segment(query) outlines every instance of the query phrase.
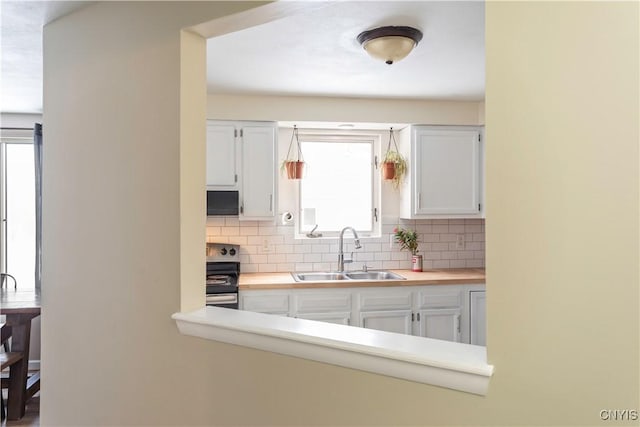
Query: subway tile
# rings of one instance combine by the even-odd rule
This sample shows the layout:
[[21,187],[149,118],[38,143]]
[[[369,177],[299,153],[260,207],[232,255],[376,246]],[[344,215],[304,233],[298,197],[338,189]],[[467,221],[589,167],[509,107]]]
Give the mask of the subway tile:
[[431,244],[431,250],[434,251],[445,251],[449,250],[449,243],[445,242],[437,242]]
[[[433,261],[431,260],[424,260],[423,258],[423,271],[433,269]],[[403,266],[402,262],[401,264],[401,268],[408,269],[412,268],[411,267],[411,265]]]
[[241,273],[257,273],[258,271],[258,265],[256,264],[241,264]]
[[258,227],[259,225],[259,221],[249,220],[243,220],[238,222],[241,227]]
[[267,272],[275,272],[275,266],[271,264],[258,264],[258,272],[266,273]]
[[225,224],[225,218],[216,216],[214,217],[208,216],[206,222],[207,227],[212,226],[224,226]]
[[253,227],[244,226],[240,227],[240,235],[250,235],[254,236],[258,235],[258,227]]
[[[322,253],[322,261],[325,262],[337,262],[337,256],[336,254],[326,253]],[[347,256],[344,258],[348,259],[349,257]]]
[[447,219],[433,219],[432,222],[435,225],[447,225],[449,224],[449,220]]
[[453,251],[443,251],[445,252],[441,252],[441,258],[443,259],[452,260],[457,259],[457,252]]
[[446,225],[433,225],[432,230],[433,233],[442,234],[449,233],[449,226],[445,224]]
[[243,264],[247,264],[250,262],[250,258],[248,254],[241,254],[239,257],[239,262],[241,263],[241,267]]
[[282,244],[280,245],[275,245],[275,252],[278,253],[293,253],[294,251],[294,245]]
[[480,268],[484,267],[484,260],[476,259],[478,260],[466,260],[466,267],[469,268]]
[[484,224],[484,219],[465,219],[465,224],[472,225],[477,225]]
[[399,261],[394,261],[388,260],[382,262],[382,268],[387,269],[400,269],[400,265]]
[[473,254],[474,254],[473,258],[476,259],[485,259],[485,252],[483,251],[474,251]]
[[363,245],[363,249],[368,252],[381,252],[382,248],[382,245],[378,243],[374,244],[375,243],[367,243]]
[[461,234],[465,232],[465,226],[464,224],[460,225],[457,224],[455,225],[450,224],[449,227],[449,233],[457,233]]
[[308,245],[299,245],[294,247],[294,253],[302,253],[300,254],[307,253],[311,253],[312,247]]
[[450,268],[465,268],[466,266],[466,260],[462,260],[454,259],[452,260],[450,260]]
[[387,252],[378,252],[374,253],[374,260],[379,261],[387,261],[391,260],[391,254]]
[[293,263],[282,263],[276,265],[276,271],[279,272],[290,272],[294,270],[295,266],[295,264]]
[[482,225],[478,224],[476,225],[472,225],[466,224],[465,227],[465,232],[470,233],[478,233],[482,232]]
[[407,260],[409,257],[409,253],[407,252],[401,252],[397,251],[395,252],[391,252],[391,260],[398,261]]
[[286,254],[286,262],[291,263],[302,263],[304,260],[304,254],[294,253],[292,254]]
[[296,263],[294,268],[296,272],[300,272],[311,271],[313,267],[313,264],[311,263]]
[[240,225],[239,221],[237,217],[225,217],[224,224],[225,226],[230,227],[237,227]]
[[226,236],[235,236],[239,235],[239,227],[225,226],[221,228],[221,235]]
[[313,271],[329,271],[332,269],[331,264],[332,263],[326,263],[320,262],[318,263],[314,263],[313,266]]
[[447,269],[445,268],[450,268],[450,265],[449,260],[434,260],[433,264],[433,268],[437,268],[436,269],[440,268]]
[[449,219],[449,225],[464,225],[465,223],[465,219]]
[[241,247],[241,253],[244,252],[245,252],[248,254],[258,254],[258,246],[256,245],[246,245]]
[[305,263],[311,263],[322,262],[322,254],[318,253],[313,253],[311,254],[303,254]]
[[267,263],[268,261],[268,256],[263,254],[251,254],[250,257],[250,262],[254,264],[260,264]]
[[473,241],[479,241],[484,242],[485,240],[485,234],[483,233],[474,233],[473,236]]
[[268,258],[268,263],[276,264],[279,263],[285,263],[286,261],[286,255],[284,254],[269,254],[267,258]]
[[465,250],[484,250],[485,247],[484,242],[477,242],[473,241],[475,242],[467,242],[465,245]]
[[328,244],[324,245],[314,245],[312,248],[312,253],[318,253],[320,254],[329,252],[329,246]]
[[439,242],[440,240],[440,235],[438,234],[425,234],[422,239],[423,239],[424,242]]
[[472,259],[474,258],[473,251],[469,250],[464,250],[466,251],[458,251],[457,256],[458,259]]
[[238,245],[245,245],[247,244],[247,240],[246,236],[229,236],[228,239],[228,243]]
[[247,244],[250,245],[262,245],[264,238],[265,237],[257,236],[247,236]]
[[457,235],[455,234],[440,234],[440,241],[443,242],[453,242],[457,241]]
[[423,258],[425,259],[432,260],[440,260],[441,258],[441,253],[439,252],[427,252],[423,254]]
[[432,230],[433,228],[431,224],[418,224],[416,227],[416,231],[419,233],[430,233],[434,232]]
[[268,235],[275,235],[276,233],[275,227],[273,226],[262,226],[262,225],[258,227],[258,234],[263,236]]
[[221,233],[221,227],[219,226],[207,226],[206,230],[208,237],[209,235],[211,236],[220,235]]

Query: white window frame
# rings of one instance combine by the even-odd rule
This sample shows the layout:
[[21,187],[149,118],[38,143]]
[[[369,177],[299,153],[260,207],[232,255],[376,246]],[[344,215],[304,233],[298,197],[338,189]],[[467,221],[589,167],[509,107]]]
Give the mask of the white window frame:
[[[331,142],[335,143],[346,142],[369,143],[371,144],[372,163],[371,168],[372,195],[371,230],[356,230],[361,238],[375,238],[381,236],[381,179],[378,171],[378,167],[381,138],[380,134],[366,131],[352,131],[348,132],[340,131],[330,131],[315,130],[311,131],[299,131],[299,137],[300,143],[309,142]],[[301,239],[315,240],[322,239],[334,239],[339,237],[340,230],[317,230],[323,236],[316,238],[307,237],[307,231],[302,231],[302,208],[301,203],[302,179],[296,187],[296,207],[297,213],[296,218],[294,239]],[[345,223],[345,227],[351,225]]]

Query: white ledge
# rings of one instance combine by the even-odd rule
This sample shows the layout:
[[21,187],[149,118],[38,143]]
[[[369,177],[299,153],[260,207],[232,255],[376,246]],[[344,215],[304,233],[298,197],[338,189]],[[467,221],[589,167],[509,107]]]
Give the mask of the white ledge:
[[182,334],[273,352],[413,381],[483,395],[487,393],[490,378],[493,372],[493,366],[487,364],[485,347],[321,322],[215,307],[206,307],[189,313],[176,313],[172,316]]

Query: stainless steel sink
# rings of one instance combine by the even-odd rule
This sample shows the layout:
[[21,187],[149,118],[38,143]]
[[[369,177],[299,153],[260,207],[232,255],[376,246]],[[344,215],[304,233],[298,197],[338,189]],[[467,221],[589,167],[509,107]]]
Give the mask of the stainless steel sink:
[[374,270],[372,271],[358,271],[342,273],[340,272],[317,272],[295,273],[291,273],[295,281],[299,282],[308,281],[332,281],[355,280],[367,280],[371,281],[380,280],[405,280],[405,278],[392,272],[383,270]]
[[353,280],[405,280],[405,278],[395,273],[388,271],[381,270],[377,271],[358,271],[350,272],[346,273],[346,276]]
[[291,273],[295,281],[327,281],[350,280],[345,274],[337,272],[311,272],[307,273]]

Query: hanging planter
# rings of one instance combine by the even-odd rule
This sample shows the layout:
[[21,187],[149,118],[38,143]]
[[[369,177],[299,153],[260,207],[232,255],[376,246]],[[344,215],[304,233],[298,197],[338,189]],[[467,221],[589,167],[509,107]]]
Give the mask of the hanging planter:
[[[281,164],[281,172],[286,171],[288,179],[302,179],[304,171],[305,162],[304,161],[298,136],[298,129],[294,124],[294,127],[290,143],[286,159]],[[292,156],[292,151],[294,139],[295,137],[296,145],[295,151]]]
[[[382,176],[384,180],[391,181],[395,189],[398,189],[400,184],[404,178],[407,170],[407,166],[405,158],[400,154],[397,145],[392,126],[390,129],[390,134],[388,146],[386,152],[382,158],[381,165]],[[392,149],[391,144],[392,140],[394,145],[394,149]]]

